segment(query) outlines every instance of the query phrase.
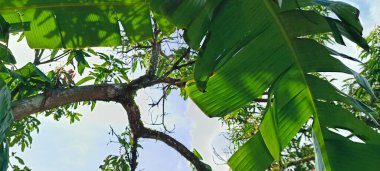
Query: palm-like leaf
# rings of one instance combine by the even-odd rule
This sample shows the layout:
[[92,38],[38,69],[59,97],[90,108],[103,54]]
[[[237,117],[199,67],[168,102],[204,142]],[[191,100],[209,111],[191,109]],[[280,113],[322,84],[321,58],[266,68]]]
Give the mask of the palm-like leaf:
[[[358,20],[358,10],[346,3],[324,0],[287,0],[278,5],[277,1],[265,0],[151,0],[150,7],[157,13],[165,17],[179,27],[186,29],[185,36],[189,45],[194,49],[199,49],[200,55],[195,67],[194,82],[188,84],[187,89],[191,97],[206,114],[211,117],[222,116],[239,108],[261,96],[265,91],[269,91],[268,106],[259,132],[228,161],[233,170],[264,170],[275,160],[280,160],[280,153],[307,120],[313,115],[317,162],[320,169],[335,170],[343,168],[358,168],[363,165],[369,168],[378,162],[374,155],[379,151],[379,135],[334,103],[339,102],[350,105],[363,112],[371,115],[372,111],[365,105],[339,91],[329,83],[310,74],[314,72],[341,72],[353,75],[364,88],[374,96],[366,80],[331,55],[343,55],[304,37],[313,34],[332,32],[336,41],[344,45],[342,35],[364,48],[369,48],[361,36],[362,28]],[[120,21],[132,41],[139,41],[151,35],[151,30],[149,5],[146,1],[132,0],[77,1],[66,0],[58,2],[54,1],[27,0],[10,2],[3,0],[0,4],[0,12],[5,21],[0,23],[10,28],[0,30],[2,35],[7,31],[15,31],[24,29],[29,45],[34,48],[77,48],[89,46],[111,46],[120,44],[120,31],[118,22]],[[311,11],[305,11],[300,8],[313,5],[322,5],[335,13],[338,19],[322,16]],[[352,134],[361,139],[366,144],[360,144],[338,134],[331,132],[332,127],[350,130]],[[5,36],[0,36],[0,40],[6,40]],[[350,148],[341,151],[341,147]]]
[[[124,30],[131,41],[139,41],[151,37],[152,31],[150,17],[149,2],[138,0],[102,0],[104,1],[62,0],[58,1],[54,0],[49,1],[35,0],[20,0],[14,1],[4,0],[0,0],[0,14],[10,26],[8,31],[12,32],[25,30],[25,35],[29,45],[32,48],[45,48],[49,49],[66,48],[76,48],[106,46],[116,46],[121,44],[121,30]],[[123,27],[123,29],[119,28],[119,22]]]
[[[342,35],[364,48],[369,48],[361,36],[362,28],[358,19],[358,10],[346,3],[317,0],[289,0],[282,2],[281,7],[273,1],[268,0],[208,1],[198,1],[166,1],[155,1],[154,8],[167,16],[174,23],[187,29],[186,36],[191,47],[200,49],[200,55],[195,68],[195,81],[188,84],[187,89],[191,97],[204,112],[211,117],[222,116],[243,106],[261,96],[265,91],[269,90],[268,106],[259,132],[248,142],[230,159],[229,163],[233,170],[264,170],[271,164],[274,159],[280,160],[280,153],[288,144],[293,137],[312,115],[314,119],[314,131],[321,154],[320,163],[325,163],[321,169],[334,170],[341,168],[342,161],[350,162],[355,159],[362,161],[361,163],[351,162],[350,165],[358,167],[365,163],[376,159],[363,157],[363,151],[378,151],[376,145],[359,145],[340,135],[331,133],[328,128],[343,128],[351,130],[367,127],[359,124],[355,117],[348,115],[337,105],[330,105],[334,107],[334,111],[328,112],[329,107],[326,102],[340,102],[348,104],[370,115],[374,113],[367,106],[337,90],[329,83],[308,73],[317,72],[341,72],[353,75],[364,88],[374,95],[366,80],[331,55],[342,55],[312,40],[303,38],[304,36],[318,33],[333,32],[335,38],[338,43],[344,44]],[[299,8],[313,5],[323,5],[336,14],[339,19],[322,16],[311,11],[302,10]],[[372,132],[370,136],[364,135],[365,131],[360,132],[352,131],[357,137],[365,137],[362,141],[379,145],[378,135]],[[338,120],[326,122],[329,115],[347,117],[356,124],[348,125],[332,124]],[[342,153],[356,153],[362,157],[353,158],[352,155],[338,155]],[[339,150],[339,145],[353,148],[347,151]],[[331,139],[340,139],[337,144],[332,144]],[[333,158],[338,156],[342,159],[335,162]],[[205,43],[200,45],[203,38]]]

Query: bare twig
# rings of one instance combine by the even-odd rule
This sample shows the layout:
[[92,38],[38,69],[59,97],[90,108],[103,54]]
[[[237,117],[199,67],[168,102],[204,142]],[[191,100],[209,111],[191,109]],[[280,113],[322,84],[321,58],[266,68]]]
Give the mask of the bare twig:
[[174,71],[181,68],[186,66],[191,65],[194,63],[192,62],[191,62],[186,65],[185,64],[183,65],[179,65],[190,53],[190,48],[188,48],[182,55],[173,65],[166,73],[164,73],[162,77],[166,77],[172,73]]
[[167,134],[154,130],[147,128],[145,128],[142,133],[141,136],[142,138],[146,138],[151,139],[158,140],[163,142],[174,149],[178,152],[190,162],[193,164],[198,171],[208,171],[204,163],[199,160],[195,155],[195,154],[190,151],[181,143]]
[[59,55],[54,57],[55,58],[51,58],[45,61],[40,61],[38,65],[46,64],[48,63],[55,62],[59,60],[68,55],[71,51],[69,50],[67,51],[66,51]]

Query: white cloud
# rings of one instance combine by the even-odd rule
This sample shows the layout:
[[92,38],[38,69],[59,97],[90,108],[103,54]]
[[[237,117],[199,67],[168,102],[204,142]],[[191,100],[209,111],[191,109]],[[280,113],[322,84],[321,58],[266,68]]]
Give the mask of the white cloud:
[[192,140],[192,147],[196,149],[203,157],[205,162],[211,166],[214,170],[218,170],[223,171],[228,170],[228,166],[224,165],[215,165],[213,158],[213,147],[219,148],[220,147],[227,147],[227,141],[219,135],[226,130],[218,119],[214,118],[208,118],[190,99],[186,110],[186,114],[192,122],[191,134]]
[[370,18],[372,19],[372,24],[378,24],[376,25],[380,24],[380,1],[372,0],[366,0],[369,5]]

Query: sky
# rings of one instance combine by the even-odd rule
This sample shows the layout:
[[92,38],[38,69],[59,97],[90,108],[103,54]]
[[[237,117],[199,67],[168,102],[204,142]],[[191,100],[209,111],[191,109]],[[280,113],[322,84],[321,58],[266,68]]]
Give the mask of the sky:
[[[26,164],[34,171],[90,171],[99,170],[98,168],[109,154],[118,154],[118,146],[108,142],[113,138],[108,134],[112,125],[116,132],[122,132],[127,124],[126,112],[119,104],[99,102],[94,111],[90,111],[89,107],[79,107],[78,112],[84,114],[80,121],[70,125],[67,119],[57,122],[50,118],[39,117],[42,122],[39,133],[33,135],[33,143],[31,148],[22,153],[17,149],[11,149],[25,160]],[[181,142],[190,149],[194,148],[201,153],[206,163],[210,164],[215,171],[228,171],[227,165],[220,165],[223,161],[218,161],[214,162],[213,148],[220,152],[227,147],[228,143],[220,134],[226,130],[217,119],[211,119],[206,117],[191,100],[184,101],[179,95],[179,92],[175,91],[168,98],[166,105],[166,112],[169,113],[167,120],[167,126],[172,129],[175,125],[175,131],[171,135]],[[175,151],[164,144],[153,140],[142,140],[143,149],[139,149],[139,169],[149,171],[191,171],[189,164],[182,156]],[[345,0],[350,3],[359,8],[361,12],[361,20],[364,27],[364,34],[367,35],[374,27],[376,23],[380,23],[380,1],[374,0]],[[136,99],[142,113],[143,119],[149,121],[150,114],[157,114],[161,109],[152,109],[147,105],[151,102],[151,98],[158,98],[159,94],[159,90],[153,88],[150,88],[139,91]],[[9,44],[10,48],[16,57],[19,67],[32,60],[34,53],[27,47],[25,42],[20,43],[16,43],[13,37]],[[354,44],[347,42],[347,47],[338,46],[333,47],[353,57],[358,55],[357,47]],[[350,63],[346,64],[354,68],[357,70],[361,69],[357,65]]]

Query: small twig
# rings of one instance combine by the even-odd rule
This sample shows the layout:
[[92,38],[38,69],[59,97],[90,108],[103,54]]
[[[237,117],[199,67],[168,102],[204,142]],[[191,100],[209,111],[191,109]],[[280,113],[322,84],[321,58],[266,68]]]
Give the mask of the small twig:
[[53,58],[49,59],[45,61],[40,61],[37,65],[47,64],[48,63],[55,62],[61,59],[70,53],[70,51],[66,51],[61,54]]
[[196,61],[191,61],[182,65],[180,65],[175,69],[181,69],[181,68],[193,65],[195,62]]
[[287,163],[287,167],[289,167],[302,164],[303,163],[305,163],[315,159],[315,157],[313,154],[312,156],[308,156],[304,158],[297,160],[291,161]]
[[188,48],[182,55],[173,65],[167,72],[164,73],[162,77],[166,77],[172,73],[174,71],[183,67],[190,65],[191,65],[195,62],[190,62],[186,64],[182,65],[178,65],[190,54],[190,50],[192,49]]
[[164,130],[164,133],[173,133],[173,132],[175,129],[175,124],[173,128],[174,129],[169,130],[166,125],[165,122],[165,116],[168,114],[165,111],[165,103],[167,95],[167,91],[170,89],[171,85],[167,85],[167,86],[162,87],[162,92],[163,94],[156,103],[155,101],[154,103],[153,99],[151,104],[148,104],[152,107],[151,108],[158,106],[160,103],[162,106],[162,113],[160,117],[161,117],[161,123],[157,123],[159,116],[155,116],[157,117],[155,119],[153,119],[151,114],[151,123],[148,124],[151,125],[162,126]]
[[122,52],[123,53],[125,54],[138,49],[148,49],[153,47],[151,46],[145,46],[140,44],[136,44],[138,45],[132,47],[126,51]]
[[190,151],[181,143],[177,141],[177,140],[166,134],[158,131],[147,128],[145,128],[142,133],[141,136],[143,138],[153,139],[158,140],[163,142],[174,149],[178,152],[190,162],[192,163],[197,170],[198,171],[208,171],[205,164],[199,160],[195,154]]

